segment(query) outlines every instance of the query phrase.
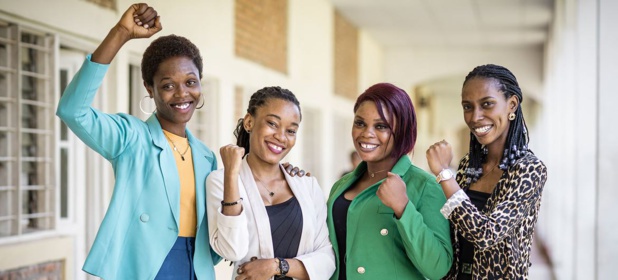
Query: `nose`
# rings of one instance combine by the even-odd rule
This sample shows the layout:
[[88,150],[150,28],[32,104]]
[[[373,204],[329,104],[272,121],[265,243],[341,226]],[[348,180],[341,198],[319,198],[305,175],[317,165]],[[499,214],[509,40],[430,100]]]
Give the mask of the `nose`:
[[371,138],[375,137],[375,132],[372,126],[366,126],[362,131],[361,135],[366,138]]
[[475,108],[472,116],[474,121],[482,120],[484,117],[483,112],[481,108]]
[[181,86],[176,87],[177,89],[174,93],[175,97],[180,97],[184,96],[189,95],[189,91],[190,91],[188,87],[184,85],[179,85]]
[[278,141],[283,143],[286,138],[285,129],[282,128],[275,131],[274,138]]

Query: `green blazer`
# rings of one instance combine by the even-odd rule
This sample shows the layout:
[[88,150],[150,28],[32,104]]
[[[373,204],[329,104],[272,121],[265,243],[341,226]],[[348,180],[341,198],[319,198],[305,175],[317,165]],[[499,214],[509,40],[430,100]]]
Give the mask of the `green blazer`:
[[[451,244],[449,223],[439,211],[446,201],[444,194],[433,176],[413,165],[408,156],[404,154],[390,171],[400,176],[406,184],[409,201],[401,218],[397,220],[392,209],[384,205],[375,193],[382,180],[363,191],[352,201],[348,210],[346,242],[346,271],[348,280],[363,279],[438,279],[445,276],[452,264],[453,256]],[[346,175],[334,184],[327,202],[328,210],[328,224],[330,237],[337,260],[337,269],[331,279],[338,279],[342,253],[339,249],[332,216],[333,202],[340,196],[366,172],[367,164],[363,161],[354,171]]]
[[[105,114],[91,107],[91,103],[103,80],[109,66],[91,62],[89,55],[86,60],[63,94],[56,113],[83,142],[112,163],[115,177],[115,183],[112,197],[109,206],[83,268],[84,271],[104,279],[154,279],[171,248],[177,239],[179,230],[180,194],[180,181],[174,157],[155,114],[145,122],[127,114]],[[217,168],[216,158],[213,152],[187,131],[187,136],[192,149],[196,187],[197,228],[194,261],[195,269],[198,279],[215,279],[214,266],[221,258],[210,249],[206,215],[205,180],[211,171]]]

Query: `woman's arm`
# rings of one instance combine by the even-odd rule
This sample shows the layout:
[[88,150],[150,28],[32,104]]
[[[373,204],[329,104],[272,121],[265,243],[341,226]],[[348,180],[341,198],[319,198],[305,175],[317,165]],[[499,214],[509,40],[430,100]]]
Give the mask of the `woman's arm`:
[[[133,140],[131,135],[132,129],[127,119],[121,116],[104,114],[90,107],[101,84],[111,61],[123,44],[132,38],[149,37],[161,30],[161,25],[158,19],[151,18],[157,14],[153,9],[145,4],[134,4],[123,15],[121,19],[111,30],[92,56],[86,60],[78,72],[67,87],[59,103],[56,114],[60,117],[75,134],[91,148],[109,160],[114,158],[121,153],[127,145]],[[145,28],[137,24],[135,20],[146,22],[151,21],[154,26],[149,28]]]
[[421,195],[416,205],[409,200],[400,219],[395,219],[396,224],[404,245],[406,253],[417,269],[426,277],[430,279],[439,279],[448,273],[453,260],[453,251],[450,236],[450,227],[448,221],[438,212],[446,200],[437,183],[426,179]]
[[221,202],[224,198],[224,170],[212,171],[206,180],[207,213],[210,244],[212,249],[223,258],[232,261],[238,261],[244,258],[248,254],[249,240],[249,235],[246,216],[243,210],[237,215],[226,215],[221,212],[223,207]]

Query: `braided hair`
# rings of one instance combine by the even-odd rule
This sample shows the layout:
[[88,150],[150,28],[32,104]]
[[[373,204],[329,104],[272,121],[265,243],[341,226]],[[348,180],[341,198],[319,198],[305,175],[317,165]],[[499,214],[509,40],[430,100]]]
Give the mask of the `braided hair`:
[[[271,99],[279,99],[291,102],[297,106],[300,114],[300,107],[299,102],[294,94],[289,90],[276,86],[265,87],[257,91],[251,96],[247,110],[248,115],[255,116],[258,107],[262,107]],[[250,146],[250,134],[244,127],[244,118],[239,118],[236,129],[234,130],[234,134],[237,139],[237,146],[245,148],[245,155],[249,154]],[[301,114],[301,120],[302,118],[302,112]]]
[[[502,170],[505,171],[519,159],[529,152],[528,145],[529,140],[528,131],[524,118],[521,106],[523,99],[522,92],[513,73],[506,68],[498,65],[490,64],[475,67],[465,78],[464,85],[470,80],[474,78],[479,78],[492,79],[498,84],[498,90],[502,92],[507,99],[514,95],[519,100],[515,113],[515,119],[510,122],[508,133],[502,158],[498,167]],[[480,144],[472,132],[470,134],[469,161],[468,168],[464,171],[467,176],[467,183],[476,182],[482,175],[482,164],[487,160],[488,149]]]

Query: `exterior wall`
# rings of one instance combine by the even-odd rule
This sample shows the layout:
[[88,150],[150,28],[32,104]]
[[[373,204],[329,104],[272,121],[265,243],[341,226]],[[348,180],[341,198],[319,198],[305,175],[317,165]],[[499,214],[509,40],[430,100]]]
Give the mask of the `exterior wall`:
[[[185,1],[183,6],[172,1],[156,0],[148,2],[160,12],[163,29],[160,35],[175,34],[187,37],[200,48],[204,61],[205,79],[212,82],[210,88],[217,96],[213,104],[205,104],[205,110],[219,109],[213,132],[215,136],[209,146],[216,152],[221,145],[234,142],[232,131],[237,121],[238,109],[244,110],[250,94],[264,86],[277,85],[291,89],[298,97],[304,112],[308,114],[304,131],[302,123],[297,145],[285,160],[303,167],[310,166],[327,194],[333,182],[338,179],[341,171],[348,168],[348,148],[351,149],[351,141],[338,141],[345,145],[341,150],[333,148],[334,139],[348,139],[351,125],[353,100],[334,95],[334,9],[329,0],[309,1],[289,0],[287,6],[287,37],[273,39],[287,41],[286,70],[282,71],[235,55],[235,1],[208,0],[204,1]],[[83,216],[83,228],[70,229],[82,237],[66,233],[66,228],[40,234],[0,240],[0,271],[4,272],[54,261],[63,261],[64,279],[84,279],[89,278],[81,269],[87,251],[103,216],[112,192],[113,178],[109,164],[98,155],[89,152],[84,155],[84,166],[88,167],[84,184],[90,188],[95,185],[101,186],[95,191],[81,191],[80,201],[85,201],[95,214]],[[0,17],[18,22],[58,36],[58,45],[85,53],[92,52],[132,1],[116,0],[116,10],[102,7],[98,4],[79,0],[38,1],[34,0],[14,1],[0,0]],[[138,65],[143,51],[154,38],[130,42],[120,51],[111,66],[103,86],[103,93],[99,95],[98,108],[110,112],[129,112],[129,64]],[[357,85],[369,85],[381,80],[382,72],[381,66],[383,59],[380,46],[368,35],[361,32],[358,54]],[[229,278],[229,262],[217,265],[218,278]],[[304,159],[307,153],[320,160],[316,163]],[[332,130],[334,122],[340,123],[344,130]],[[75,246],[83,241],[86,245]]]

